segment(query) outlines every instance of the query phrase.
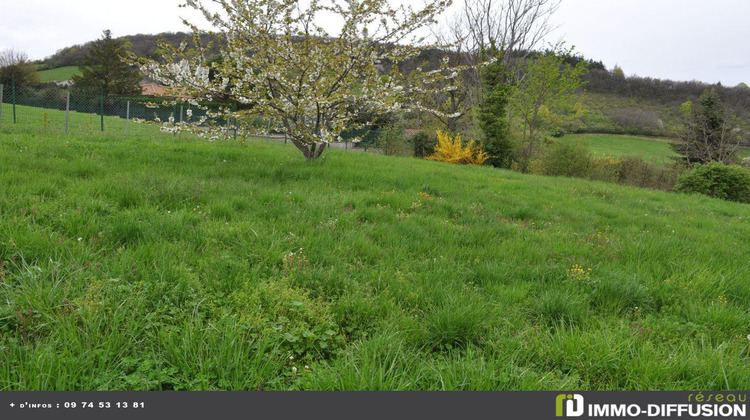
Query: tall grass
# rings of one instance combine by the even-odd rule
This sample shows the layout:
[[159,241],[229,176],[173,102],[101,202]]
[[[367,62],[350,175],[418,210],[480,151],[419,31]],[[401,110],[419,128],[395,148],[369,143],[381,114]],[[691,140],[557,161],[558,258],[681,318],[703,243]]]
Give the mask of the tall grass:
[[159,133],[149,127],[129,138],[111,134],[68,137],[46,133],[38,127],[7,126],[4,114],[0,148],[0,390],[333,389],[749,389],[750,311],[746,238],[750,237],[750,207],[708,198],[663,193],[589,181],[527,175],[481,167],[461,167],[416,159],[327,151],[322,161],[306,163],[293,147],[260,141],[211,143]]

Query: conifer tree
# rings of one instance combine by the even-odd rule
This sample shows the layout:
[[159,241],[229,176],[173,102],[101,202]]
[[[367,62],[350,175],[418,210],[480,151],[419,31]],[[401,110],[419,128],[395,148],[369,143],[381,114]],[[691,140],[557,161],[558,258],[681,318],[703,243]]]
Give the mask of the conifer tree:
[[673,149],[689,163],[707,163],[716,161],[727,164],[732,162],[735,158],[735,152],[740,140],[733,137],[729,116],[725,107],[715,89],[704,91],[697,104],[686,108],[686,116],[684,128],[680,134],[681,142],[672,145]]
[[478,124],[484,135],[482,147],[489,156],[487,163],[496,167],[509,167],[512,159],[513,147],[509,137],[507,106],[509,101],[511,85],[507,82],[508,76],[502,59],[498,58],[481,69],[481,76],[482,98],[477,114]]
[[82,75],[73,77],[74,85],[78,87],[103,87],[105,94],[141,94],[141,88],[139,84],[142,78],[141,73],[124,60],[127,54],[124,45],[121,41],[112,38],[110,30],[104,30],[102,38],[94,42],[89,52],[78,65]]

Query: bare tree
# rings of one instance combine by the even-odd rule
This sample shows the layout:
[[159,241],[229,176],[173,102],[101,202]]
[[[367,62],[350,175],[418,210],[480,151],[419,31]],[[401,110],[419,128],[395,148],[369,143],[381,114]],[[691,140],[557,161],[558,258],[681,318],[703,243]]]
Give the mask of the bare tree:
[[523,76],[520,66],[514,65],[523,61],[555,27],[550,22],[550,17],[559,7],[561,0],[464,0],[462,11],[440,29],[432,31],[441,46],[446,50],[452,65],[460,68],[459,77],[447,77],[441,80],[439,88],[430,90],[432,96],[426,102],[434,112],[431,113],[451,131],[455,131],[458,120],[464,116],[467,110],[482,102],[480,69],[493,60],[500,59],[507,70],[504,74],[506,78],[505,83],[516,84]]
[[13,78],[16,84],[31,84],[39,82],[39,77],[35,67],[30,61],[27,54],[24,52],[13,49],[8,49],[0,52],[0,83],[10,83]]
[[461,18],[463,28],[464,40],[468,44],[466,49],[482,53],[486,53],[493,50],[506,52],[504,58],[506,65],[520,54],[523,58],[539,46],[540,42],[555,28],[550,22],[550,18],[559,7],[561,0],[465,0]]
[[12,48],[0,52],[0,67],[5,67],[16,64],[24,62],[29,62],[28,56],[25,52],[16,50]]

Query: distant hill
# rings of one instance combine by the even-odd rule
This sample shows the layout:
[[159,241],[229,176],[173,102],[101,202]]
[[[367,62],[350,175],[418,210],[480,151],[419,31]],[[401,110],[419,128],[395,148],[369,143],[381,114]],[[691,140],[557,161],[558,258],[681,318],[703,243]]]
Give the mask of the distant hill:
[[730,112],[737,117],[736,126],[744,130],[746,140],[750,140],[750,88],[744,84],[733,87],[727,87],[720,84],[710,84],[698,81],[676,81],[635,76],[625,77],[620,70],[609,71],[603,68],[591,68],[586,77],[586,85],[581,91],[587,114],[582,127],[566,127],[573,131],[622,134],[673,135],[680,125],[680,105],[687,101],[696,102],[705,89],[716,89]]
[[[167,32],[154,35],[152,34],[140,34],[123,36],[116,39],[123,41],[127,50],[135,54],[139,57],[159,58],[159,48],[158,43],[162,42],[173,45],[178,45],[184,41],[188,41],[188,48],[193,47],[192,36],[184,32]],[[77,65],[83,57],[87,55],[92,46],[94,41],[90,41],[84,44],[79,44],[63,48],[59,50],[51,56],[39,61],[39,71]]]

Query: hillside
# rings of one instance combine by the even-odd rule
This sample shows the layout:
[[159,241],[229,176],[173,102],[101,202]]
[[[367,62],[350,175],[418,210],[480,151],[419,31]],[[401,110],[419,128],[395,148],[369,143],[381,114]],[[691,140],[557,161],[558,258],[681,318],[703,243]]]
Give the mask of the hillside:
[[747,263],[750,206],[695,196],[678,195],[565,178],[532,176],[484,167],[462,167],[422,160],[330,150],[322,161],[307,164],[291,145],[251,140],[212,143],[143,130],[136,139],[99,134],[64,137],[47,133],[37,124],[4,126],[0,132],[0,237],[0,390],[329,389],[433,390],[608,389],[750,389],[747,328],[750,323],[750,267]]
[[580,132],[647,135],[654,136],[675,136],[681,125],[680,106],[687,101],[697,102],[701,94],[708,89],[716,89],[731,115],[735,116],[734,125],[741,129],[740,133],[746,144],[750,144],[750,89],[745,85],[730,87],[693,81],[682,82],[634,76],[626,77],[613,71],[608,71],[599,63],[588,61],[592,64],[585,78],[586,85],[580,90],[579,96],[586,114],[581,121],[569,121],[563,128],[569,132]]
[[[183,32],[166,32],[158,34],[141,34],[122,36],[116,38],[124,43],[127,50],[135,54],[139,57],[147,57],[156,58],[159,54],[158,42],[165,42],[172,45],[179,45],[182,41],[187,41],[189,46],[193,45],[191,35]],[[40,70],[46,70],[78,65],[82,58],[86,56],[93,45],[93,40],[83,44],[78,44],[60,49],[53,55],[38,62]]]

